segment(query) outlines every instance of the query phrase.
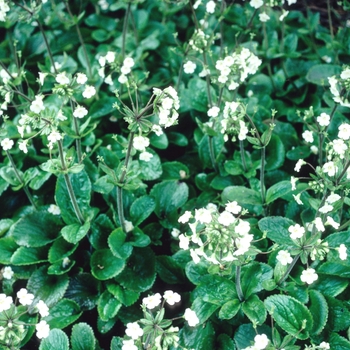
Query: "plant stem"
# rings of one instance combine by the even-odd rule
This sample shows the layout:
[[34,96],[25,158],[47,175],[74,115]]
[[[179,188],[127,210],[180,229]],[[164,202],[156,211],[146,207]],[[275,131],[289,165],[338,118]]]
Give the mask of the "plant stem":
[[239,141],[240,149],[241,159],[243,167],[244,172],[247,172],[247,167],[245,157],[244,149],[244,145],[242,140]]
[[[88,75],[91,80],[92,77],[92,72],[90,63],[86,48],[84,40],[79,27],[78,22],[76,22],[75,25],[79,40],[82,47],[84,56],[87,64],[88,70]],[[74,17],[70,9],[69,2],[67,1],[65,1],[65,5],[70,17],[74,22]]]
[[[78,159],[78,162],[81,163],[82,159],[82,155],[81,140],[80,136],[78,120],[73,115],[73,122],[76,134],[78,137],[76,140],[76,147]],[[72,100],[70,100],[70,106],[71,104],[72,113],[74,110]]]
[[57,74],[58,73],[56,67],[55,68],[55,63],[53,57],[48,41],[44,30],[42,25],[38,19],[37,21],[38,25],[43,37],[48,53],[51,63],[52,66],[54,70],[55,74]]
[[34,201],[34,200],[29,190],[24,182],[24,181],[19,173],[12,157],[8,150],[5,150],[6,154],[9,159],[13,169],[14,169],[15,174],[17,179],[21,184],[22,185],[27,197],[29,200],[32,206],[37,210],[38,208]]
[[129,2],[127,7],[125,15],[123,24],[122,41],[122,60],[124,60],[125,56],[126,37],[128,22],[128,20],[131,8],[131,2]]
[[285,273],[277,283],[277,285],[279,285],[283,283],[288,277],[294,266],[298,260],[300,256],[300,254],[296,255],[293,259],[293,260]]
[[63,175],[71,202],[75,213],[78,220],[81,225],[85,222],[84,218],[80,210],[73,188],[71,181],[68,174],[66,173],[67,169],[67,168],[64,157],[63,146],[62,140],[58,140],[58,147],[62,170],[64,171]]
[[[125,223],[124,211],[123,202],[123,189],[121,186],[117,186],[117,208],[118,216],[120,223],[120,225],[125,234],[126,232],[127,234]],[[120,177],[119,182],[122,186],[125,179],[129,162],[131,159],[131,152],[133,143],[134,133],[135,132],[131,132],[126,155],[124,162],[124,168]]]
[[260,180],[261,194],[262,204],[264,205],[266,199],[265,192],[265,186],[264,181],[265,173],[264,175],[265,169],[265,164],[266,152],[266,148],[264,145],[261,149],[261,156],[260,175]]
[[240,276],[241,278],[241,267],[242,266],[238,265],[236,267],[236,272],[235,281],[237,294],[240,302],[243,302],[245,300],[241,285]]

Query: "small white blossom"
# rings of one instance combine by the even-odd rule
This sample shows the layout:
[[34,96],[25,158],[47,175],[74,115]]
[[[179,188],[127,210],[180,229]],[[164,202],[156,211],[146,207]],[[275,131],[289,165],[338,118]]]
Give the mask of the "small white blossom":
[[180,230],[176,228],[172,228],[171,232],[171,236],[175,238],[178,238],[181,232]]
[[183,224],[188,222],[189,220],[192,216],[191,212],[189,211],[185,211],[185,213],[181,216],[179,217],[178,222],[183,223]]
[[313,268],[309,268],[305,270],[302,273],[301,278],[300,276],[301,281],[308,284],[312,284],[314,282],[318,279],[318,276]]
[[108,51],[105,57],[106,61],[109,63],[113,63],[115,60],[115,53],[111,51]]
[[333,176],[337,173],[336,172],[338,169],[334,162],[330,161],[324,164],[322,168],[323,173],[329,174],[327,175],[329,176]]
[[195,63],[191,61],[188,61],[183,65],[184,73],[189,74],[193,74],[196,68],[196,64]]
[[48,73],[39,72],[39,81],[40,85],[42,85],[43,87],[45,78],[46,77]]
[[331,195],[330,195],[326,198],[326,202],[330,204],[332,204],[336,202],[341,199],[341,196],[337,194],[331,193]]
[[105,56],[100,56],[98,60],[101,67],[104,67],[106,63],[106,59]]
[[250,6],[251,6],[256,9],[260,8],[264,4],[263,0],[251,0],[250,2]]
[[85,89],[82,94],[84,98],[90,98],[96,94],[96,90],[94,86],[87,85],[85,88]]
[[250,229],[250,223],[247,221],[243,221],[245,220],[238,219],[239,221],[238,225],[236,225],[235,230],[236,233],[240,235],[245,236],[249,233]]
[[214,1],[210,0],[206,5],[206,12],[212,14],[215,12],[215,7],[216,5]]
[[6,138],[2,140],[1,143],[2,148],[6,151],[12,149],[13,145],[14,145],[14,141],[8,138]]
[[267,12],[263,12],[259,14],[259,20],[262,22],[266,22],[271,18],[265,13]]
[[329,225],[336,229],[338,229],[340,226],[340,224],[336,222],[335,222],[333,218],[329,216],[327,216],[327,219],[325,225]]
[[47,305],[46,305],[44,301],[40,300],[39,301],[36,306],[36,309],[37,307],[39,314],[42,316],[40,317],[45,317],[49,315],[49,309]]
[[188,250],[189,249],[189,245],[190,241],[188,237],[183,234],[180,234],[179,237],[179,247],[184,250]]
[[125,331],[126,335],[127,335],[133,339],[134,340],[135,340],[139,338],[143,335],[143,331],[142,329],[137,322],[132,322],[134,323],[127,323],[127,327]]
[[147,137],[139,136],[135,136],[133,140],[133,147],[137,150],[143,152],[145,151],[146,147],[148,147],[150,143],[149,139]]
[[2,269],[2,274],[3,278],[11,280],[14,274],[14,273],[11,267],[9,266],[7,266]]
[[53,130],[47,137],[51,144],[56,142],[57,141],[62,139],[62,138],[61,134],[57,131]]
[[196,221],[198,221],[202,223],[207,224],[211,222],[212,218],[211,212],[208,210],[204,208],[200,208],[202,209],[196,209],[195,212],[195,217]]
[[303,203],[300,198],[301,194],[300,192],[299,194],[295,195],[293,194],[294,199],[297,203],[299,205],[303,205]]
[[70,83],[70,79],[66,76],[66,72],[62,72],[62,73],[57,74],[56,78],[56,82],[63,85],[68,85]]
[[54,215],[60,215],[61,213],[60,209],[57,205],[53,204],[51,204],[48,208],[48,212]]
[[319,211],[320,212],[324,214],[329,212],[333,210],[333,206],[329,204],[326,204],[320,208]]
[[319,217],[317,217],[314,222],[317,230],[321,232],[324,232],[325,231],[325,227],[324,226],[321,218]]
[[28,153],[27,144],[27,140],[21,140],[23,141],[19,141],[18,144],[19,149],[25,153]]
[[82,85],[86,83],[88,79],[87,80],[87,76],[83,73],[77,73],[76,76],[76,80],[78,84]]
[[218,218],[218,222],[222,225],[227,227],[236,221],[235,217],[229,212],[225,210],[221,213],[220,214]]
[[261,350],[265,349],[268,345],[269,341],[268,337],[264,334],[259,334],[254,337],[254,346],[257,350]]
[[126,76],[127,75],[121,74],[118,78],[118,82],[121,84],[125,84],[128,80]]
[[242,208],[241,205],[240,207],[236,201],[232,201],[234,202],[230,202],[226,203],[225,208],[225,210],[232,213],[233,214],[239,214],[241,212]]
[[279,21],[283,21],[287,16],[289,13],[290,12],[283,9],[282,10],[282,14],[279,18]]
[[339,258],[342,260],[346,260],[347,258],[347,249],[345,245],[343,244],[341,244],[338,249],[339,254]]
[[161,301],[161,295],[158,293],[155,294],[144,298],[143,297],[142,304],[144,304],[149,310],[153,309],[159,305],[160,305]]
[[35,99],[31,102],[30,109],[31,111],[38,114],[45,109],[45,107],[43,101],[43,96],[39,95],[35,97]]
[[350,68],[346,68],[340,75],[340,78],[345,80],[350,79]]
[[148,162],[152,159],[153,155],[152,153],[145,151],[143,152],[141,152],[139,156],[139,159],[142,161]]
[[318,122],[320,126],[328,126],[330,122],[330,117],[329,115],[325,113],[321,113],[321,115],[317,117],[317,122]]
[[176,303],[180,302],[181,298],[180,294],[177,293],[170,290],[166,290],[168,291],[165,291],[163,297],[169,305],[174,305]]
[[33,301],[34,297],[34,295],[30,293],[28,293],[27,289],[23,288],[21,288],[17,293],[17,298],[19,299],[19,303],[24,306],[29,305],[31,305]]
[[338,127],[338,137],[344,140],[349,140],[350,138],[350,124],[344,123]]
[[129,339],[131,340],[123,340],[123,344],[121,350],[138,350],[138,348],[134,343],[133,339]]
[[199,320],[195,312],[189,308],[188,307],[185,311],[184,316],[185,319],[188,323],[190,327],[195,327],[198,323],[199,325]]
[[1,293],[0,296],[0,312],[6,311],[6,310],[10,309],[11,305],[13,304],[13,300],[12,297],[8,296],[6,296],[6,294]]
[[208,111],[207,114],[210,117],[217,117],[220,112],[220,108],[216,106],[211,107]]
[[319,349],[322,350],[329,350],[330,348],[330,344],[326,342],[323,341],[319,346]]
[[133,67],[135,63],[133,59],[134,58],[128,57],[126,58],[125,58],[123,62],[123,66],[132,68]]
[[303,159],[299,159],[296,164],[294,170],[294,171],[299,172],[300,172],[301,166],[305,165],[306,163]]
[[305,130],[302,134],[303,139],[307,142],[310,143],[312,143],[314,141],[313,134],[311,131],[307,130]]
[[131,221],[126,220],[124,221],[125,227],[126,232],[131,232],[134,228],[134,227]]
[[73,113],[73,116],[76,118],[83,118],[88,114],[88,110],[85,107],[78,105],[75,109]]
[[42,320],[36,325],[36,336],[40,339],[45,338],[49,336],[50,330],[49,326],[46,321]]
[[293,260],[289,252],[284,250],[280,250],[277,255],[276,258],[283,266],[285,266],[291,263]]
[[298,224],[297,224],[289,227],[288,230],[290,233],[290,235],[291,239],[295,239],[302,238],[305,232],[305,228],[301,226]]

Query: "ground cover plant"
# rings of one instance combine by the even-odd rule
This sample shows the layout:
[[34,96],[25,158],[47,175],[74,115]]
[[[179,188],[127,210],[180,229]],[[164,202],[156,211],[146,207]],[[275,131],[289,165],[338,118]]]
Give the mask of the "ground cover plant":
[[348,1],[254,0],[247,1],[203,0],[71,0],[0,0],[0,82],[1,145],[0,184],[0,349],[81,350],[193,349],[244,350],[350,349],[350,259],[347,253],[350,243],[350,155],[349,93],[350,89],[350,7]]

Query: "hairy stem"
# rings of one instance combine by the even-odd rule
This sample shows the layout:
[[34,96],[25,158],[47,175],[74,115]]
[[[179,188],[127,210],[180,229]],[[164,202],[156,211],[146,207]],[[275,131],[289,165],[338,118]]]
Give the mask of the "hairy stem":
[[16,176],[17,180],[20,182],[23,187],[25,193],[32,206],[37,210],[38,208],[35,202],[34,201],[33,197],[30,192],[24,181],[19,173],[12,157],[8,150],[5,150],[6,154],[9,159]]
[[288,277],[293,268],[299,259],[300,255],[299,253],[298,255],[296,255],[293,259],[293,260],[285,273],[277,283],[277,285],[279,285],[283,283]]
[[237,294],[240,302],[243,302],[245,298],[242,290],[240,278],[241,276],[241,267],[242,266],[238,265],[236,267],[236,272],[235,281]]
[[[81,140],[80,136],[78,120],[73,115],[73,121],[74,127],[76,134],[78,137],[76,140],[76,147],[78,159],[78,162],[81,163],[82,159],[82,153]],[[73,112],[74,110],[72,101],[70,101],[70,103],[72,111]]]
[[122,39],[122,58],[124,61],[125,55],[126,37],[128,24],[128,20],[131,8],[131,2],[128,3],[128,4],[124,18],[123,26]]

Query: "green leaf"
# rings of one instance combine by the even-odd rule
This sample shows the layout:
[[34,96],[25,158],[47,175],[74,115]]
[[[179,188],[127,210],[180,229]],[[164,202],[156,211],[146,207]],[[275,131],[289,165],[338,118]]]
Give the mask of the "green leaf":
[[345,303],[342,301],[326,295],[326,299],[329,307],[329,315],[327,325],[331,330],[336,332],[341,331],[347,329],[350,325],[350,312],[347,308]]
[[72,300],[66,299],[62,299],[50,309],[49,315],[45,317],[45,319],[49,325],[51,329],[56,328],[62,329],[75,322],[82,314],[78,304]]
[[188,140],[186,136],[180,133],[176,132],[169,132],[168,135],[169,142],[181,147],[184,147],[188,145]]
[[240,309],[241,305],[240,301],[237,299],[233,299],[235,300],[230,300],[225,303],[221,308],[219,312],[219,318],[224,320],[227,319],[227,320],[231,319],[237,314]]
[[50,178],[52,174],[51,173],[42,171],[38,169],[39,170],[39,174],[35,176],[36,177],[32,179],[29,184],[29,187],[33,189],[33,190],[37,190],[41,188],[44,183]]
[[221,196],[224,203],[228,202],[229,201],[236,201],[241,205],[243,206],[247,204],[254,205],[261,205],[261,197],[260,193],[254,190],[246,188],[247,187],[241,186],[230,186],[226,188],[225,188]]
[[118,312],[122,305],[120,301],[113,296],[108,290],[105,290],[101,295],[98,301],[97,308],[99,316],[100,317],[102,321],[106,322],[110,319],[116,316]]
[[16,243],[13,237],[7,236],[9,237],[0,238],[0,263],[6,265],[11,264],[11,260],[13,253],[17,250],[19,246]]
[[50,307],[56,303],[62,298],[65,293],[69,283],[68,276],[64,275],[47,275],[47,266],[43,266],[34,271],[27,284],[27,289],[35,295],[35,300],[39,301],[41,299]]
[[266,161],[265,170],[268,171],[274,170],[282,166],[284,162],[285,158],[285,148],[283,143],[278,135],[272,134],[271,140],[266,148]]
[[68,350],[69,348],[69,341],[67,335],[61,330],[57,329],[53,329],[51,330],[50,331],[49,336],[43,339],[40,344],[39,349],[40,350]]
[[148,161],[139,160],[139,162],[141,170],[140,178],[147,181],[155,180],[159,178],[162,174],[162,170],[161,161],[159,157],[154,151],[150,150],[148,151],[153,155],[151,159]]
[[164,162],[162,165],[163,172],[161,176],[162,180],[182,180],[183,178],[183,173],[185,176],[189,176],[190,172],[187,166],[182,163],[175,161],[171,162]]
[[87,273],[80,273],[70,279],[69,285],[65,295],[65,297],[70,299],[74,301],[84,310],[90,310],[94,308],[97,302],[99,295],[99,289],[100,283],[91,275]]
[[74,224],[68,225],[62,228],[61,233],[64,239],[68,242],[73,244],[77,244],[80,240],[84,238],[88,232],[90,228],[90,222],[86,222],[86,223],[82,225],[78,224]]
[[132,204],[130,208],[130,216],[134,226],[138,226],[139,225],[151,215],[155,208],[155,202],[153,198],[149,196],[145,195],[136,199]]
[[320,274],[318,280],[313,284],[313,288],[319,291],[325,296],[330,296],[335,297],[344,291],[347,287],[349,283],[346,279],[337,276],[323,275]]
[[58,236],[58,232],[60,228],[60,220],[56,216],[51,214],[46,211],[35,211],[20,219],[14,226],[14,231],[13,229],[12,235],[18,245],[29,247],[41,247],[46,245],[54,241]]
[[292,246],[294,245],[293,241],[290,237],[290,232],[287,230],[290,226],[296,224],[291,220],[283,217],[275,216],[272,216],[261,219],[258,223],[259,227],[262,232],[267,232],[267,237],[278,244]]
[[268,312],[273,318],[279,326],[289,334],[297,338],[302,340],[307,339],[309,335],[308,332],[312,329],[313,323],[311,314],[309,310],[301,303],[297,300],[289,296],[283,295],[273,295],[265,299],[264,303]]
[[166,134],[164,133],[159,136],[155,135],[157,134],[152,133],[149,138],[150,140],[150,144],[154,147],[160,149],[165,149],[168,147],[169,143],[168,139]]
[[341,67],[337,65],[325,64],[318,64],[320,65],[315,65],[310,68],[306,76],[306,79],[310,82],[314,84],[324,86],[328,86],[329,85],[328,81],[328,77],[331,77],[335,75],[339,75],[341,72]]
[[198,285],[200,284],[203,277],[203,276],[208,275],[208,263],[204,261],[200,261],[197,265],[192,261],[190,261],[186,266],[185,272],[187,277],[194,285]]
[[342,264],[339,262],[325,262],[319,267],[318,272],[321,273],[328,275],[337,276],[345,278],[349,278],[350,276],[350,272],[349,265]]
[[126,236],[126,235],[122,229],[123,228],[118,228],[114,230],[113,230],[111,234],[109,235],[108,240],[108,245],[112,252],[114,256],[120,259],[127,259],[131,254],[133,249],[132,245],[128,242],[125,242]]
[[107,282],[107,287],[108,291],[118,299],[122,304],[126,306],[130,306],[135,303],[138,299],[140,295],[140,293],[131,291],[124,288],[118,284]]
[[269,204],[281,197],[288,194],[292,191],[291,182],[289,181],[280,181],[269,188],[266,192],[266,204]]
[[[206,81],[198,78],[194,78],[189,81],[187,89],[182,91],[181,90],[180,99],[182,99],[184,94],[186,95],[186,100],[189,101],[191,108],[197,111],[206,113],[208,109],[207,85]],[[216,95],[214,88],[210,86],[211,95],[214,100]],[[182,105],[182,103],[179,104]]]
[[223,333],[224,334],[220,334],[216,340],[217,348],[217,350],[235,350],[235,346],[233,341],[227,334]]
[[123,339],[119,337],[115,337],[115,335],[112,339],[111,343],[111,347],[110,350],[120,350],[122,348],[123,344]]
[[110,219],[106,214],[100,214],[97,218],[92,221],[91,230],[90,234],[89,235],[89,239],[92,246],[96,249],[101,249],[106,248],[108,247],[107,240],[110,234],[113,230],[115,226],[114,225]]
[[15,222],[11,219],[4,219],[0,220],[0,236],[3,236],[10,228],[13,224]]
[[129,236],[129,241],[128,243],[135,247],[144,247],[148,246],[151,242],[151,240],[149,236],[145,234],[138,228],[134,228],[130,235]]
[[350,342],[345,338],[336,333],[332,333],[330,337],[330,342],[329,340],[330,348],[330,349],[335,350],[346,350],[350,349]]
[[266,334],[270,339],[271,330],[272,329],[266,326],[258,326],[257,328],[253,328],[253,326],[250,322],[249,324],[242,324],[239,326],[237,331],[235,332],[234,339],[237,349],[244,349],[254,344],[254,338],[258,332],[259,335],[260,334]]
[[326,326],[328,317],[328,306],[325,297],[319,292],[315,290],[310,290],[309,292],[311,304],[310,308],[309,308],[311,313],[313,316],[313,326],[312,331],[311,329],[312,334],[320,334],[323,329]]
[[264,323],[266,319],[267,315],[266,309],[263,302],[262,302],[256,294],[252,294],[247,300],[246,299],[242,305],[242,309],[245,314],[250,320],[253,324],[253,326],[260,325]]
[[188,198],[188,194],[189,190],[187,184],[175,181],[163,181],[155,185],[154,185],[150,193],[150,194],[155,200],[156,205],[155,212],[158,217],[162,218],[166,215],[168,215],[173,211],[183,206],[186,202]]
[[63,237],[59,237],[52,245],[49,250],[48,257],[50,263],[52,264],[63,260],[64,258],[69,256],[77,249],[78,245],[74,245],[66,241]]
[[220,306],[203,300],[201,297],[197,297],[194,301],[191,307],[191,308],[196,314],[199,320],[199,323],[202,324],[207,321]]
[[186,324],[180,331],[180,340],[181,338],[180,344],[187,348],[193,349],[210,350],[215,349],[214,340],[214,329],[211,322],[207,322],[200,327],[191,327]]
[[47,261],[47,247],[21,247],[16,250],[12,256],[11,260],[11,264],[18,266],[22,266],[35,264],[45,262]]
[[72,329],[71,340],[71,342],[72,350],[95,350],[96,342],[96,341],[92,327],[86,323],[78,323],[80,324],[75,324]]
[[[8,183],[12,186],[14,186],[16,187],[21,185],[21,183],[18,179],[14,170],[13,167],[9,166],[2,166],[0,169],[0,176]],[[22,178],[23,176],[23,175],[19,170],[19,174]]]
[[[67,175],[70,179],[74,193],[76,197],[77,203],[81,212],[86,219],[86,213],[88,213],[90,208],[89,204],[91,195],[91,183],[89,178],[85,170],[84,170],[76,174],[69,174]],[[68,224],[80,223],[75,213],[63,175],[59,175],[56,185],[55,198],[56,202],[60,209],[63,220]]]
[[173,257],[164,255],[165,256],[158,256],[157,259],[156,266],[156,270],[160,278],[165,282],[171,284],[180,284],[185,282],[186,280],[184,272],[181,266],[175,261]]
[[115,102],[115,98],[113,97],[102,97],[102,98],[94,102],[91,106],[89,110],[89,116],[93,119],[95,119],[100,118],[109,114],[113,112],[114,110],[113,105]]
[[125,289],[129,289],[135,292],[143,292],[148,290],[152,286],[154,282],[156,277],[155,266],[155,257],[153,251],[149,247],[141,248],[134,247],[133,253],[129,259],[127,265],[120,275],[118,275],[116,279]]
[[125,260],[118,258],[112,254],[111,250],[107,249],[102,249],[94,252],[91,257],[90,263],[92,275],[99,280],[106,280],[116,276],[124,269],[125,265]]

